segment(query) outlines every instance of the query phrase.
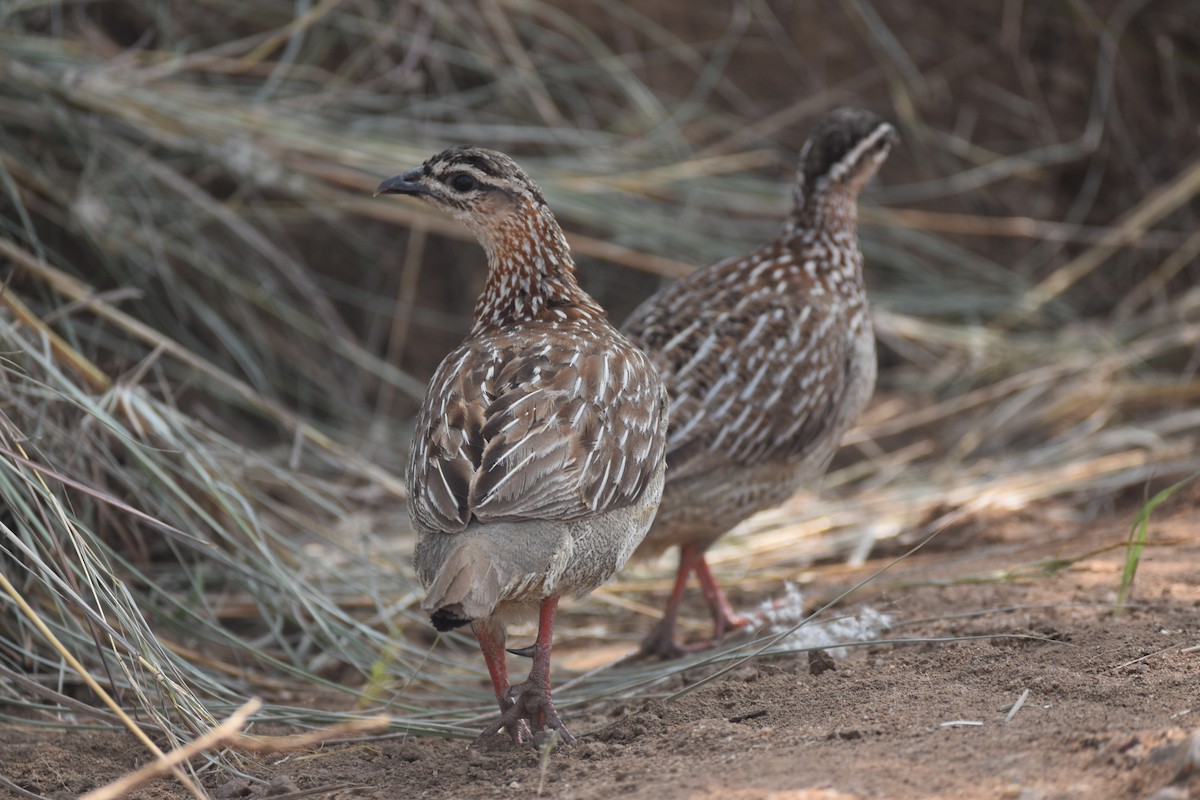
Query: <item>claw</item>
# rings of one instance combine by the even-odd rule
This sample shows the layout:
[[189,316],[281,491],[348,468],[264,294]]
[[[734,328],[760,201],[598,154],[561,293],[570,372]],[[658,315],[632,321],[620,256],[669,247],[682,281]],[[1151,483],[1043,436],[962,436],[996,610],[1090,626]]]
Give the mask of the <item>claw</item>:
[[527,723],[523,720],[509,721],[503,715],[500,719],[483,730],[475,740],[476,745],[487,738],[503,730],[515,744],[522,744],[533,740],[533,735]]
[[577,740],[562,723],[548,690],[528,683],[511,685],[505,694],[505,699],[509,704],[498,719],[486,728],[480,735],[481,739],[503,731],[507,732],[514,742],[518,744],[531,741],[542,731],[556,730],[564,743],[573,744]]
[[526,647],[520,648],[510,648],[506,651],[517,656],[531,658],[537,653],[537,644],[535,643]]
[[[490,736],[503,730],[517,743],[533,740],[544,731],[555,730],[566,744],[574,743],[575,739],[564,726],[553,703],[550,686],[550,659],[553,622],[558,596],[542,599],[537,640],[534,644],[524,648],[508,649],[509,654],[533,658],[533,662],[526,681],[513,685],[507,684],[507,675],[502,671],[503,662],[502,639],[498,644],[494,635],[489,637],[489,630],[480,626],[484,635],[481,644],[486,640],[489,646],[484,647],[485,657],[490,653],[489,668],[494,660],[493,682],[501,712],[500,717],[483,731],[482,737]],[[504,680],[496,680],[498,674]]]

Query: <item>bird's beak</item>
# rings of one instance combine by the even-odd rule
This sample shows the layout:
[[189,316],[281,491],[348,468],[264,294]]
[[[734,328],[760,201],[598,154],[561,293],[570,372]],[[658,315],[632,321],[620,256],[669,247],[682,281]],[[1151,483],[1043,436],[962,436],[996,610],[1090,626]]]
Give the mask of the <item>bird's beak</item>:
[[380,183],[373,196],[384,194],[402,194],[409,195],[430,194],[429,190],[419,181],[423,174],[423,169],[419,167],[386,179]]

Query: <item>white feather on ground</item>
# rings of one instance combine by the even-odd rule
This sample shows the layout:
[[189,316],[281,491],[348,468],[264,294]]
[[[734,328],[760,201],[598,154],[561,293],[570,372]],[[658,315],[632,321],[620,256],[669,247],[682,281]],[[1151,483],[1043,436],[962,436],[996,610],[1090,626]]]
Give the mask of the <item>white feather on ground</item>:
[[802,591],[795,583],[787,582],[783,598],[765,600],[752,615],[763,622],[763,634],[772,635],[789,634],[776,646],[783,651],[802,651],[821,648],[840,658],[848,653],[847,645],[876,639],[893,624],[893,618],[869,606],[862,606],[856,614],[816,620],[805,616]]

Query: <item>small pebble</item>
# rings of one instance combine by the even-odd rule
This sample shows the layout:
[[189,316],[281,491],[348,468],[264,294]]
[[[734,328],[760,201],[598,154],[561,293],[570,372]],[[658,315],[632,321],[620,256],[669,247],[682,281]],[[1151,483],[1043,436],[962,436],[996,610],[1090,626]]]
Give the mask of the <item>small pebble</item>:
[[299,792],[300,788],[288,775],[277,775],[268,782],[263,795],[269,797],[288,794]]
[[240,798],[249,796],[251,792],[251,787],[249,782],[242,778],[238,777],[230,780],[223,784],[214,791],[214,797],[217,800],[233,800],[233,798]]
[[828,671],[837,669],[836,663],[831,655],[827,651],[820,649],[809,651],[808,656],[808,670],[810,675],[816,676]]

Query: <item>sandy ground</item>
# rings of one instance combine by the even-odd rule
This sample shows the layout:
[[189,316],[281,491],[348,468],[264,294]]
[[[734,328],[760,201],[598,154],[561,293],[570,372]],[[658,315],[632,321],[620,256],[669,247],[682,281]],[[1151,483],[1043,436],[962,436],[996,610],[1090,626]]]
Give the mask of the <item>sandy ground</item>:
[[[264,783],[206,775],[213,797],[454,798],[732,798],[739,800],[766,798],[1126,798],[1174,800],[1200,795],[1200,497],[1191,491],[1156,515],[1135,591],[1136,606],[1117,618],[1110,612],[1124,555],[1113,548],[1058,569],[1031,568],[998,580],[993,573],[1050,558],[1074,558],[1123,540],[1135,508],[1123,508],[1091,523],[1048,523],[1053,514],[1034,512],[980,521],[948,534],[863,588],[846,610],[866,604],[892,615],[898,624],[885,636],[909,641],[859,647],[829,670],[813,669],[806,654],[758,659],[670,703],[658,699],[572,710],[567,720],[581,741],[575,747],[560,747],[543,760],[539,751],[495,737],[485,742],[403,738],[328,747],[247,764],[247,772]],[[81,731],[66,733],[10,726],[0,734],[0,777],[42,797],[72,798],[149,760],[144,749],[121,734]],[[854,573],[840,568],[808,588],[814,604],[834,595],[889,560],[886,554]],[[163,779],[131,796],[150,798],[186,797],[180,785]],[[566,641],[560,649],[563,663],[584,660],[596,642]],[[684,673],[669,690],[702,676]],[[23,796],[1,787],[0,796]]]

